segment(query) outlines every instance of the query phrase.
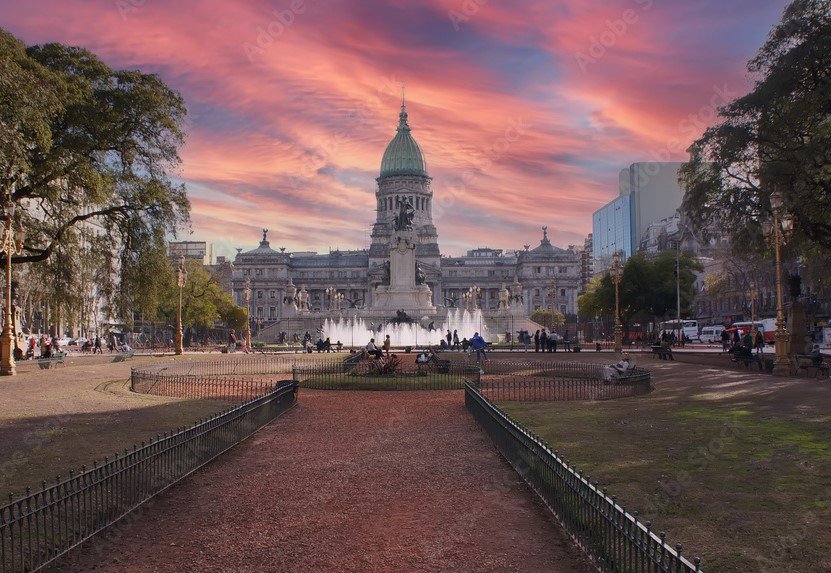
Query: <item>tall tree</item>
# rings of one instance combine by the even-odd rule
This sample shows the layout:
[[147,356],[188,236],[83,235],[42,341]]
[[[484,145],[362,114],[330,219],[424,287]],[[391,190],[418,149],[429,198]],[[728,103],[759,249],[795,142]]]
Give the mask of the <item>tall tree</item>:
[[795,0],[785,9],[781,23],[776,26],[754,59],[749,62],[748,70],[758,78],[753,91],[720,109],[721,122],[710,128],[693,144],[691,160],[681,168],[680,177],[687,190],[683,205],[686,216],[702,227],[713,222],[732,235],[737,244],[762,248],[760,223],[772,216],[770,196],[774,188],[782,192],[784,209],[794,217],[794,238],[797,243],[813,243],[827,253],[831,248],[831,6],[827,0]]
[[[636,254],[629,258],[623,266],[620,284],[620,302],[621,320],[625,331],[629,331],[629,325],[638,320],[643,321],[675,315],[677,294],[676,285],[676,255],[674,251],[664,251],[654,256]],[[615,288],[611,273],[594,277],[585,293],[578,298],[578,305],[581,316],[613,316],[615,308]],[[695,272],[703,269],[690,252],[682,252],[679,257],[681,306],[682,316],[691,314],[695,298]]]
[[[161,292],[155,277],[166,262],[166,239],[189,221],[189,203],[183,186],[171,180],[171,173],[180,163],[178,151],[184,140],[183,125],[186,112],[183,99],[157,76],[136,71],[113,70],[88,50],[54,44],[26,48],[0,29],[2,94],[11,94],[0,99],[0,140],[4,153],[0,165],[0,196],[17,204],[18,222],[28,230],[21,254],[13,256],[13,263],[40,263],[51,259],[56,266],[72,265],[62,247],[79,241],[80,229],[94,223],[109,240],[103,251],[99,286],[113,313],[128,319],[135,313],[152,311]],[[20,102],[7,102],[20,94]]]

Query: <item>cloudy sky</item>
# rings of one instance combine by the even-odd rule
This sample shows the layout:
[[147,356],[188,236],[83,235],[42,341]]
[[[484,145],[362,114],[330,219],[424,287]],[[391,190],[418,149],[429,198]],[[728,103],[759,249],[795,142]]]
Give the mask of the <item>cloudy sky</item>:
[[269,227],[272,246],[318,250],[366,247],[375,207],[373,192],[383,150],[395,131],[404,81],[412,133],[425,152],[434,190],[435,217],[443,252],[454,255],[476,246],[515,248],[539,242],[541,225],[547,225],[555,245],[579,244],[591,229],[591,213],[617,194],[617,171],[635,161],[685,159],[684,149],[713,120],[715,107],[745,92],[752,82],[744,68],[779,18],[786,0],[247,0],[50,0],[1,0],[0,25],[27,43],[60,42],[88,47],[113,67],[155,72],[184,95],[189,109],[188,134],[181,171],[192,201],[192,227],[179,237],[213,242],[218,255],[256,246],[262,227]]

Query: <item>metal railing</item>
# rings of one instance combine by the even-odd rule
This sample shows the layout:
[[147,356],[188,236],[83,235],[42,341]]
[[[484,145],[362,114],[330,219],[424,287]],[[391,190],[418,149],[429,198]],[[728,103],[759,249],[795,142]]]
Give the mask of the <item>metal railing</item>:
[[680,544],[673,548],[667,544],[665,533],[654,534],[650,522],[641,523],[636,515],[630,514],[609,495],[571,466],[546,444],[518,424],[485,397],[470,383],[465,388],[465,399],[467,408],[490,436],[501,453],[520,475],[548,506],[577,543],[592,559],[601,571],[635,573],[700,573],[700,561],[697,557],[692,563],[681,555],[683,548]]
[[515,361],[495,360],[484,366],[485,373],[481,378],[479,390],[492,401],[528,401],[603,400],[629,397],[645,394],[652,390],[650,371],[636,367],[625,376],[604,377],[604,366],[599,364],[571,362]]
[[292,371],[292,376],[302,388],[329,390],[372,390],[438,390],[463,389],[466,382],[479,383],[479,370],[464,364],[445,363],[440,365],[432,364],[422,365],[414,364],[415,355],[412,360],[401,359],[394,371],[384,371],[381,361],[367,360],[352,364],[330,361],[295,365]]
[[131,369],[131,390],[141,393],[195,399],[248,400],[269,391],[275,376],[287,377],[291,372],[292,360],[283,358],[261,357],[190,362],[184,361],[162,366],[140,366]]
[[297,384],[291,380],[272,384],[269,392],[255,399],[213,416],[193,426],[176,430],[109,458],[64,479],[58,477],[54,485],[49,486],[43,481],[40,491],[32,492],[27,488],[25,497],[15,500],[10,494],[8,503],[0,508],[0,568],[1,572],[33,571],[45,566],[99,532],[115,523],[144,503],[235,445],[292,406],[296,401]]

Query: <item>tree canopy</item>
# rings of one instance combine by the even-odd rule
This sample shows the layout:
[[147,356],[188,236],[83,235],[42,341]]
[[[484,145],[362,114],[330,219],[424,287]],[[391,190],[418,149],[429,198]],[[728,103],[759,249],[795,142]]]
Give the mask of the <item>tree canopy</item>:
[[[621,321],[625,327],[637,320],[645,321],[654,318],[662,318],[676,313],[676,255],[674,251],[665,251],[657,255],[636,254],[629,258],[623,266],[620,285]],[[578,307],[581,316],[613,316],[615,309],[615,288],[611,273],[595,276],[589,284],[585,293],[578,298]],[[679,257],[681,306],[682,316],[691,312],[695,299],[695,272],[703,269],[690,252],[682,252]]]
[[178,151],[184,140],[183,126],[186,111],[183,99],[157,76],[134,70],[114,70],[86,49],[55,44],[27,47],[0,29],[0,186],[0,197],[17,205],[17,222],[27,230],[21,253],[13,257],[13,264],[52,261],[70,280],[81,271],[66,251],[66,246],[79,242],[82,227],[106,239],[99,246],[104,259],[98,263],[98,286],[113,313],[129,319],[132,312],[152,313],[162,288],[156,278],[166,264],[166,238],[188,223],[190,206],[183,186],[172,179],[172,171],[181,163]]
[[565,318],[563,314],[558,311],[550,309],[540,308],[533,311],[531,315],[531,320],[546,327],[551,328],[565,324]]
[[[203,329],[212,328],[220,321],[232,328],[242,329],[247,321],[247,311],[233,303],[231,295],[220,287],[199,261],[186,261],[187,278],[182,291],[182,326]],[[174,270],[169,265],[157,279],[164,286],[157,314],[153,318],[159,319],[169,324],[175,324],[178,307],[179,290]]]
[[777,189],[782,193],[783,209],[793,217],[795,243],[815,244],[826,253],[831,249],[831,9],[827,0],[795,0],[785,9],[782,20],[774,29],[754,59],[749,62],[748,70],[758,77],[753,90],[719,110],[720,123],[709,128],[691,147],[691,160],[682,167],[680,177],[687,190],[682,208],[688,217],[702,228],[709,223],[715,223],[741,244],[762,247],[760,223],[772,216],[771,193]]

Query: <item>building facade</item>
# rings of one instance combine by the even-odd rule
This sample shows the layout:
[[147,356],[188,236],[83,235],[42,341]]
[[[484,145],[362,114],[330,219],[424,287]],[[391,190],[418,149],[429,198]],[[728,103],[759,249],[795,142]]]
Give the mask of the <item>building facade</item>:
[[477,307],[484,311],[497,310],[500,305],[500,294],[507,289],[519,295],[526,314],[540,307],[556,309],[568,315],[576,313],[577,296],[581,287],[581,260],[573,248],[564,249],[554,246],[549,239],[547,227],[543,227],[539,245],[532,249],[507,250],[482,247],[471,249],[463,256],[444,256],[440,250],[437,230],[432,220],[433,192],[424,154],[412,135],[406,108],[402,105],[396,133],[383,154],[375,195],[376,218],[372,228],[369,249],[335,250],[322,254],[314,252],[288,252],[272,249],[265,228],[259,247],[238,253],[233,262],[232,289],[235,303],[245,305],[244,292],[248,284],[250,316],[261,325],[277,323],[290,316],[296,292],[306,291],[309,312],[323,315],[334,310],[371,308],[376,287],[384,283],[395,219],[404,201],[413,208],[412,228],[417,237],[416,260],[424,281],[431,289],[433,305],[438,308],[462,307],[466,294],[475,293]]

